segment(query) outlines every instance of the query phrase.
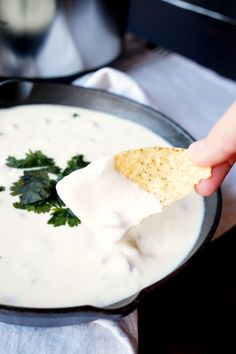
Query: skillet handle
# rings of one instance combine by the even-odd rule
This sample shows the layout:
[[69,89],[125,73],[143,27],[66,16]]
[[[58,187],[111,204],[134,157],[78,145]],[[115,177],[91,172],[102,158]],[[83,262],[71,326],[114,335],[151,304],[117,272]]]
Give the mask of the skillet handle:
[[33,86],[33,82],[27,81],[8,79],[10,80],[5,80],[1,82],[0,83],[0,108],[5,108],[14,106],[19,104],[23,104],[24,102],[30,94],[32,90]]

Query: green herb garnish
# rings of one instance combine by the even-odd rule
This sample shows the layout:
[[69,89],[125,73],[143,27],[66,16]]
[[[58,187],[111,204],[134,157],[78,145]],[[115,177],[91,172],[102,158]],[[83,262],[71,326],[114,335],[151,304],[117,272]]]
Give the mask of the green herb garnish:
[[1,186],[0,187],[0,192],[1,192],[5,191],[5,187]]
[[74,171],[85,167],[90,163],[86,161],[84,161],[83,155],[75,155],[68,161],[67,166],[59,175],[59,177],[60,179],[68,175]]
[[75,112],[75,114],[74,112],[72,116],[74,117],[72,118],[76,118],[80,117],[80,114]]
[[48,224],[52,224],[55,227],[68,224],[71,228],[72,227],[79,225],[81,222],[79,218],[75,216],[71,210],[67,208],[60,207],[56,207],[51,209],[51,217],[48,222]]
[[52,188],[54,188],[55,182],[50,179],[47,170],[41,169],[43,170],[32,170],[24,171],[23,176],[20,177],[18,181],[17,181],[10,187],[11,195],[15,196],[19,196],[20,203],[23,207],[28,204],[32,204],[36,202],[48,199],[50,196]]
[[15,208],[37,213],[50,213],[50,218],[47,223],[55,226],[68,225],[71,227],[77,226],[81,223],[80,219],[73,214],[71,210],[67,208],[59,197],[56,190],[56,184],[60,179],[74,171],[87,166],[89,162],[85,161],[82,155],[73,156],[68,162],[66,168],[63,170],[56,166],[53,159],[49,158],[40,151],[29,151],[26,155],[25,159],[17,159],[11,156],[7,158],[6,163],[9,167],[25,169],[22,176],[10,187],[11,195],[20,197],[18,201],[13,204]]
[[51,158],[49,158],[40,151],[39,150],[34,152],[33,153],[30,149],[26,154],[25,158],[23,159],[17,159],[13,156],[9,156],[6,161],[7,166],[14,168],[20,169],[37,168],[42,167],[47,168],[47,170],[51,173],[57,174],[60,173],[60,168],[55,165],[55,161]]
[[22,205],[20,202],[17,202],[13,203],[13,206],[18,209],[30,211],[28,212],[34,212],[39,214],[40,213],[46,213],[50,212],[51,208],[51,204],[45,201],[39,201],[31,204]]

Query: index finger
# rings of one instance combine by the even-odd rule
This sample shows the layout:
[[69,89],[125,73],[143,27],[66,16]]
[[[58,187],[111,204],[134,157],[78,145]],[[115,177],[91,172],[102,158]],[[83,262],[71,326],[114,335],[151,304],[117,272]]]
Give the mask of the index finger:
[[194,142],[189,148],[190,158],[197,164],[204,166],[215,166],[225,162],[229,160],[236,152],[236,101],[228,110],[223,116],[213,127],[206,138],[201,141]]

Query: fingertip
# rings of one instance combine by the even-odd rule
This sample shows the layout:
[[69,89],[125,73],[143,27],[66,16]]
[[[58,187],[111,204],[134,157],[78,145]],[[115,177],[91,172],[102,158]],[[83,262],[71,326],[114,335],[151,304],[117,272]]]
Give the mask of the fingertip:
[[230,163],[226,162],[225,163],[218,165],[213,168],[212,167],[212,172],[211,177],[205,180],[201,180],[199,184],[195,186],[195,191],[202,196],[209,196],[215,192],[220,186],[231,167]]
[[204,139],[203,139],[193,142],[188,148],[188,153],[191,160],[195,163],[201,165],[205,166],[205,155],[203,154],[204,152]]
[[214,185],[216,184],[211,182],[213,181],[209,180],[201,180],[199,184],[194,186],[194,188],[197,194],[198,194],[205,197],[209,196],[215,192],[218,188],[220,186]]
[[202,140],[198,140],[194,142],[188,147],[188,151],[189,155],[191,158],[195,158],[202,149],[203,140],[201,139]]

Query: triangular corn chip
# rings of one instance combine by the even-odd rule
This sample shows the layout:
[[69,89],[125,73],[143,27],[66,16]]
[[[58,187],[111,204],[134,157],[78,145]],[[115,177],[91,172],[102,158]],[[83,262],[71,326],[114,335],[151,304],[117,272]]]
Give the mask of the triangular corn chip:
[[124,175],[137,184],[143,189],[155,195],[163,206],[167,206],[180,199],[192,191],[195,184],[198,184],[201,179],[209,178],[211,174],[211,168],[195,165],[190,159],[188,155],[187,149],[178,148],[154,147],[149,147],[121,152],[115,156],[115,165],[117,170]]

